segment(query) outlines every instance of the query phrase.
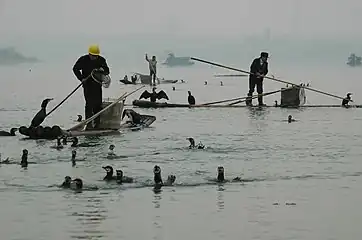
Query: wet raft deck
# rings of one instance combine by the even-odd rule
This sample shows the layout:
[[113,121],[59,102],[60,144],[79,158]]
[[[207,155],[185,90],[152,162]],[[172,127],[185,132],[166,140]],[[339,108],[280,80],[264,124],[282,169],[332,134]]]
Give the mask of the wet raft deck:
[[[144,108],[249,108],[251,107],[250,106],[242,105],[196,105],[182,104],[160,103],[153,103],[149,101],[139,100],[134,100],[132,104],[137,107]],[[341,105],[313,105],[291,106],[277,106],[271,105],[273,106],[266,106],[260,107],[263,108],[263,107],[270,108],[346,108]],[[350,108],[362,108],[362,105],[351,105]],[[258,108],[261,106],[256,105],[255,106],[251,106],[252,108]]]

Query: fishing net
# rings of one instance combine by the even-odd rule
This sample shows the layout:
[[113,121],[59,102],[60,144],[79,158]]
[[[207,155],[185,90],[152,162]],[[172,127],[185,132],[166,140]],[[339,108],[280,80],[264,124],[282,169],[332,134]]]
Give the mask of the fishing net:
[[103,86],[105,88],[109,88],[109,87],[111,83],[111,79],[109,75],[106,75],[101,72],[97,71],[93,71],[91,74],[92,79]]

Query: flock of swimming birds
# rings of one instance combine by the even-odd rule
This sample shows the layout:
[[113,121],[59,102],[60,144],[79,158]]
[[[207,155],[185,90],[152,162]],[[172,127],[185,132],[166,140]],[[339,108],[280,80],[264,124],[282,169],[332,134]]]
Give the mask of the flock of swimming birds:
[[[119,184],[129,183],[133,183],[136,181],[131,177],[124,176],[123,171],[119,169],[116,170],[116,174],[114,176],[114,170],[112,166],[101,167],[106,171],[106,176],[102,179],[105,181],[114,181]],[[153,169],[154,176],[153,181],[154,189],[161,189],[162,186],[173,186],[176,180],[176,175],[168,175],[166,182],[162,180],[161,169],[158,165],[155,165]],[[42,101],[40,110],[34,117],[31,122],[29,129],[39,127],[46,117],[46,105],[53,99],[48,98]],[[79,178],[72,179],[70,176],[66,176],[63,183],[58,187],[76,190],[83,190],[83,180]],[[237,177],[230,180],[225,180],[224,169],[223,165],[217,168],[217,178],[212,180],[212,182],[220,183],[231,182],[244,182],[248,180]],[[155,92],[155,88],[153,88],[152,93],[144,92],[140,98],[150,98],[151,101],[156,101],[157,98],[168,98],[166,94],[162,91],[158,93]],[[29,163],[28,158],[29,153],[27,149],[23,149],[20,164],[21,168],[27,168]],[[69,140],[67,137],[63,136],[57,138],[55,148],[59,150],[64,148],[67,144]],[[71,137],[71,148],[84,147],[91,147],[91,144],[79,143],[78,137]],[[189,149],[205,149],[205,145],[201,143],[196,144],[194,139],[190,137],[185,139],[190,142]],[[16,136],[16,132],[19,128],[11,128],[9,132],[5,131],[0,131],[0,136]],[[75,149],[72,152],[72,159],[71,157],[72,166],[76,166],[76,157],[77,153]],[[0,164],[19,164],[16,162],[11,162],[8,158],[2,161],[0,153]],[[195,104],[195,99],[189,90],[188,102],[191,104]],[[110,157],[115,156],[113,151],[115,147],[114,145],[110,145],[108,154]],[[290,123],[296,121],[290,114],[287,121]],[[77,121],[82,122],[82,115],[77,115],[78,117]]]

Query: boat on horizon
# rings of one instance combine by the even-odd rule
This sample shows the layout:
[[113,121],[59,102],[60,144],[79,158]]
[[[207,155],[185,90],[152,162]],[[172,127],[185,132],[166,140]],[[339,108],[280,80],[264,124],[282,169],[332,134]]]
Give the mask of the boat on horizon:
[[347,65],[348,65],[352,67],[361,66],[362,64],[362,58],[358,56],[356,56],[353,52],[348,58]]
[[190,57],[177,57],[173,54],[175,53],[169,53],[167,58],[166,59],[164,63],[161,64],[171,67],[184,66],[190,66],[195,64],[191,59]]

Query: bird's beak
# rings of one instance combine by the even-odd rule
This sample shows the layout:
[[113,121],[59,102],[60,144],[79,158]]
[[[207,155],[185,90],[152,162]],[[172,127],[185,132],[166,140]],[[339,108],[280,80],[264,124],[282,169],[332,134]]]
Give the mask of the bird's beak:
[[102,168],[105,169],[107,168],[103,166]]

